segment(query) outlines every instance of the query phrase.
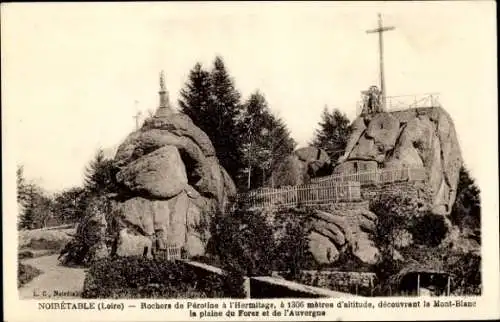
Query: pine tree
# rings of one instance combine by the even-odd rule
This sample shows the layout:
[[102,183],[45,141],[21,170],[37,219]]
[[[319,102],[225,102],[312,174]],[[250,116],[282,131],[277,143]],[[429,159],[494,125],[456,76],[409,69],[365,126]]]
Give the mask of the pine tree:
[[455,202],[452,208],[451,217],[454,223],[462,227],[466,227],[479,230],[481,226],[481,212],[480,191],[477,185],[467,169],[463,166],[461,166],[459,174],[459,180],[457,188],[457,193]]
[[27,189],[27,201],[21,216],[20,224],[20,228],[27,229],[31,229],[35,228],[36,214],[36,203],[37,193],[35,185],[30,185]]
[[19,209],[19,213],[22,213],[24,207],[28,201],[28,191],[29,185],[28,185],[24,176],[24,168],[22,165],[18,165],[16,172],[17,195],[17,202]]
[[210,109],[210,73],[202,68],[201,63],[196,63],[194,67],[189,74],[189,78],[185,85],[185,88],[181,89],[180,94],[179,105],[181,109],[181,112],[189,116],[193,121],[197,125],[202,129],[206,128],[205,122],[206,118],[205,117]]
[[326,105],[321,116],[321,120],[319,124],[319,128],[315,132],[312,144],[315,147],[320,148],[326,151],[330,157],[334,164],[344,152],[351,131],[350,128],[350,122],[346,115],[337,109],[335,109],[330,113]]
[[271,180],[270,185],[274,187],[273,177],[271,175],[278,167],[284,160],[287,157],[294,151],[297,145],[286,125],[284,121],[276,116],[273,116],[271,123],[269,137],[271,141],[272,151],[271,158],[269,164],[269,177]]
[[94,158],[85,169],[84,187],[90,194],[99,195],[108,193],[116,191],[116,186],[115,179],[116,170],[113,164],[112,160],[106,158],[102,149],[98,149],[97,153],[95,154]]
[[181,91],[179,103],[182,112],[190,116],[194,123],[208,135],[215,149],[218,158],[221,164],[227,171],[232,178],[235,179],[242,165],[242,157],[240,149],[240,131],[238,120],[241,108],[240,103],[240,94],[235,88],[234,83],[227,70],[221,57],[217,56],[215,59],[212,70],[209,72],[203,69],[201,64],[197,63],[189,73],[189,78],[184,87]]
[[241,109],[240,98],[240,94],[235,88],[234,83],[228,73],[221,57],[217,56],[215,59],[213,68],[210,74],[210,88],[211,98],[209,115],[205,116],[208,124],[203,129],[211,139],[217,154],[217,156],[222,165],[234,180],[242,166],[241,160],[242,158],[240,148],[240,129],[237,122]]

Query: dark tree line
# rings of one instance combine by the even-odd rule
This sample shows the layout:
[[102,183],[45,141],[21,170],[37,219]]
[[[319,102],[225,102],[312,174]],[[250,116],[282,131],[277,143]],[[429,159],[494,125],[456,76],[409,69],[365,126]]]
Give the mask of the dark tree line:
[[311,145],[315,147],[320,148],[326,151],[333,163],[335,163],[344,152],[351,130],[350,125],[350,121],[344,113],[337,109],[330,110],[325,106],[321,115],[321,120],[319,123],[319,128],[315,130],[313,139]]
[[272,113],[263,94],[258,91],[254,92],[247,100],[243,100],[226,68],[222,58],[218,56],[214,61],[212,69],[208,71],[204,69],[200,63],[196,63],[190,72],[188,80],[180,93],[179,105],[182,112],[190,116],[194,123],[206,133],[212,141],[218,157],[222,165],[241,189],[258,187],[263,185],[267,182],[274,167],[281,159],[293,151],[296,145],[284,123],[281,119]]
[[33,229],[78,222],[83,218],[88,207],[95,199],[108,193],[116,191],[116,187],[114,183],[115,168],[113,166],[112,160],[105,157],[103,152],[100,148],[86,167],[84,175],[84,182],[82,186],[70,188],[55,194],[50,194],[42,189],[39,185],[26,180],[22,166],[18,166],[17,173],[17,199],[19,212],[18,219],[18,227],[21,229]]

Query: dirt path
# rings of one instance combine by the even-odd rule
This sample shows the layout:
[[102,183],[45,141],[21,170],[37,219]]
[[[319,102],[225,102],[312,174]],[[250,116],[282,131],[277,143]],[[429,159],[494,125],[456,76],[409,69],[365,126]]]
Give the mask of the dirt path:
[[57,259],[58,255],[51,255],[23,260],[22,263],[30,265],[41,270],[42,274],[36,277],[20,289],[20,299],[62,298],[79,298],[82,290],[85,276],[85,269],[81,268],[72,268],[59,265],[59,261]]

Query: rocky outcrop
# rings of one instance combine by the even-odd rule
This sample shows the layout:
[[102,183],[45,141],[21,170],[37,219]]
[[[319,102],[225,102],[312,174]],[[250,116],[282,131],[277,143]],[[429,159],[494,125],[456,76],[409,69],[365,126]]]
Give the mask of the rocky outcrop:
[[276,171],[272,173],[275,187],[298,185],[308,183],[310,179],[316,177],[328,174],[331,172],[331,161],[328,155],[324,150],[312,147],[304,147],[295,151],[282,162],[278,166]]
[[117,181],[125,186],[131,191],[138,194],[144,194],[156,198],[162,198],[162,199],[174,197],[184,190],[188,183],[188,181],[185,167],[177,148],[173,146],[164,146],[131,162],[119,172],[117,174]]
[[338,164],[334,169],[334,173],[344,173],[359,170],[370,170],[378,167],[386,169],[412,167],[425,167],[432,196],[432,211],[437,214],[446,215],[450,213],[452,206],[455,201],[459,170],[462,163],[461,152],[452,119],[446,111],[440,107],[428,108],[410,109],[402,111],[359,116],[352,124],[353,131],[348,141],[344,155],[339,159]]
[[331,210],[325,211],[315,210],[311,218],[311,231],[309,237],[309,248],[315,259],[320,263],[334,263],[339,257],[341,253],[349,249],[351,253],[364,263],[372,265],[378,261],[379,257],[379,251],[371,238],[371,234],[375,232],[377,216],[366,209],[360,208],[355,209]]
[[119,147],[114,158],[115,165],[119,168],[116,178],[121,188],[113,203],[112,216],[114,231],[116,238],[116,254],[121,255],[140,255],[164,249],[169,246],[180,246],[191,256],[204,254],[210,216],[216,209],[223,209],[227,203],[236,193],[235,185],[230,177],[217,160],[214,149],[207,135],[193,123],[186,114],[163,113],[160,108],[156,115],[145,122],[141,129],[130,134]]

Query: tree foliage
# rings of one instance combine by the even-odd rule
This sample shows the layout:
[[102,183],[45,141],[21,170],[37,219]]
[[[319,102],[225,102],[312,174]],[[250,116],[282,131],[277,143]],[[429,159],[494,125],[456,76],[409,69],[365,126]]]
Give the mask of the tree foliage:
[[26,181],[26,179],[24,175],[24,168],[22,165],[18,165],[16,172],[17,195],[17,201],[18,205],[22,208],[26,203],[29,199],[28,193],[29,185]]
[[238,172],[241,167],[240,134],[240,130],[238,124],[238,117],[240,113],[241,106],[240,101],[240,94],[236,89],[233,81],[226,68],[222,57],[217,56],[214,61],[212,70],[208,72],[202,68],[201,64],[197,63],[189,74],[189,78],[183,89],[181,90],[179,103],[182,112],[190,116],[194,123],[199,127],[207,134],[215,148],[217,156],[222,165],[233,179],[237,176]]
[[480,230],[481,224],[481,213],[480,190],[474,180],[470,175],[468,170],[463,166],[461,166],[459,174],[459,182],[458,182],[456,199],[451,212],[451,219],[453,223],[458,225],[463,228],[466,227],[475,230]]
[[24,176],[23,166],[18,166],[16,173],[17,175],[17,199],[20,213],[18,223],[19,229],[29,229],[42,228],[48,225],[52,226],[62,224],[79,222],[84,216],[91,199],[100,196],[105,196],[109,193],[116,192],[118,188],[116,182],[115,177],[117,169],[114,166],[112,160],[105,157],[103,152],[100,148],[86,167],[84,177],[84,183],[82,187],[75,187],[65,190],[54,195],[49,194],[36,184],[27,180]]
[[196,63],[192,70],[189,72],[189,76],[184,88],[180,92],[179,106],[180,106],[182,112],[190,117],[196,125],[203,129],[207,128],[209,125],[205,116],[210,113],[211,92],[210,91],[210,73],[204,69],[200,63]]
[[270,214],[260,210],[239,208],[231,215],[217,215],[212,222],[211,237],[207,249],[209,254],[218,258],[222,264],[222,268],[241,275],[253,276],[258,275],[269,275],[273,271],[285,272],[290,279],[296,277],[302,269],[309,267],[313,259],[312,255],[309,251],[308,238],[309,217],[307,213],[296,210],[285,211],[275,214]]
[[399,231],[409,229],[413,218],[417,218],[427,214],[428,209],[425,206],[424,201],[412,195],[401,193],[390,193],[388,194],[380,194],[370,202],[370,210],[377,215],[377,226],[375,235],[376,243],[383,249],[391,249],[402,242],[397,240],[400,235]]
[[346,115],[337,109],[335,109],[330,112],[326,106],[322,111],[321,120],[319,123],[319,129],[316,128],[312,142],[312,146],[325,150],[334,163],[344,152],[351,131],[350,126],[350,122]]
[[54,217],[53,199],[36,184],[31,183],[25,187],[26,199],[21,211],[19,223],[19,228],[24,229],[33,229],[46,227],[49,220]]
[[63,191],[55,196],[54,201],[54,205],[55,211],[58,215],[62,223],[66,223],[77,222],[83,217],[88,200],[88,192],[84,188],[80,187],[74,187]]
[[277,271],[284,271],[287,278],[294,279],[300,275],[301,270],[305,269],[311,266],[315,261],[309,249],[309,239],[310,223],[308,211],[290,210],[291,211],[280,212],[276,214],[273,222],[275,241],[275,262],[273,266]]
[[284,122],[270,111],[268,104],[263,94],[256,90],[243,105],[243,110],[241,120],[241,129],[243,134],[241,140],[241,149],[243,153],[243,160],[244,166],[241,172],[240,180],[245,181],[247,188],[251,189],[263,186],[271,176],[272,172],[281,161],[295,149],[296,143],[291,137],[289,132]]
[[117,191],[116,181],[115,177],[117,170],[114,166],[113,160],[106,158],[102,149],[98,149],[92,161],[90,161],[85,170],[84,179],[84,188],[89,194],[96,195],[101,195]]
[[284,122],[278,117],[272,114],[264,95],[257,90],[242,104],[241,95],[236,88],[233,80],[226,68],[222,58],[217,56],[210,71],[205,70],[200,63],[195,64],[184,87],[180,92],[179,104],[182,112],[186,114],[208,135],[214,146],[218,158],[223,166],[240,188],[247,188],[250,181],[251,188],[261,186],[266,182],[275,166],[285,156],[293,151],[295,144]]
[[270,273],[272,267],[273,241],[273,233],[271,227],[261,212],[237,209],[232,215],[219,214],[214,218],[212,226],[212,237],[207,248],[210,254],[218,257],[223,264],[223,268],[232,271],[236,271],[247,276],[266,275]]

